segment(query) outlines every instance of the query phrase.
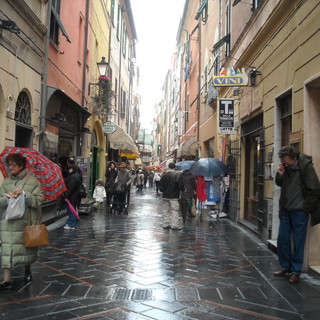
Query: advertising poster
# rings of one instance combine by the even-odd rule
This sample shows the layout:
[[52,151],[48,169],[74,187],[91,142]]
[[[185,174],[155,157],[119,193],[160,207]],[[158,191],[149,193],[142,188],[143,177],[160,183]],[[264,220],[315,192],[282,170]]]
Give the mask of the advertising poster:
[[234,100],[232,99],[219,99],[219,104],[218,102],[219,110],[219,116],[218,120],[219,124],[218,125],[219,133],[222,134],[233,134],[235,133],[234,122]]

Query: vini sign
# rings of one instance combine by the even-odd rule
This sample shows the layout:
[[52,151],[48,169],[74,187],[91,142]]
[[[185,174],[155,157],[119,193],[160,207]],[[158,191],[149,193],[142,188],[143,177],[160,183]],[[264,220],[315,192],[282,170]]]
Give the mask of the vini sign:
[[241,71],[238,69],[236,73],[233,69],[228,69],[220,72],[220,75],[216,76],[213,76],[213,86],[218,87],[232,87],[232,86],[236,87],[243,86],[247,86],[248,84],[248,77],[245,73],[244,69]]

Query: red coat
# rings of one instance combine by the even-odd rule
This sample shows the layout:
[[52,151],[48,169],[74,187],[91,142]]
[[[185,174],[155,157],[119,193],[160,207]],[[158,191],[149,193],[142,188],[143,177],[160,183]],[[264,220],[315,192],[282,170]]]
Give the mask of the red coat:
[[203,202],[207,200],[206,189],[206,183],[203,176],[198,176],[197,179],[197,188],[196,192],[198,200],[202,202]]

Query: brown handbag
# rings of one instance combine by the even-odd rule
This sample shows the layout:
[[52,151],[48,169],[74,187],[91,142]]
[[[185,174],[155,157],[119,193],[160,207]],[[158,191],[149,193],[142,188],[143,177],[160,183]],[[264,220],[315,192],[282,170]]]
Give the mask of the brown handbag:
[[33,225],[31,225],[31,214],[30,212],[29,221],[29,226],[26,226],[24,232],[24,246],[28,248],[29,247],[34,247],[45,246],[49,245],[49,236],[48,231],[45,224]]

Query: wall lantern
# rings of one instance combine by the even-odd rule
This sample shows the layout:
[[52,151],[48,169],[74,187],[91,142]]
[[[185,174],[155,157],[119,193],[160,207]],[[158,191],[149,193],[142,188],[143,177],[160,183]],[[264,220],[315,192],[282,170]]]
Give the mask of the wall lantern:
[[252,87],[256,86],[256,79],[257,75],[261,75],[261,72],[256,69],[257,68],[252,67],[249,73],[250,82]]
[[109,116],[112,114],[111,105],[112,100],[114,93],[112,90],[112,84],[111,80],[108,76],[109,72],[109,64],[103,56],[101,61],[97,63],[99,74],[98,83],[89,83],[88,93],[90,96],[90,89],[93,85],[96,88],[93,93],[91,97],[93,102],[92,108],[93,110],[93,114],[98,115],[104,120],[108,121]]
[[106,62],[105,57],[102,57],[102,60],[99,62],[97,62],[97,66],[99,71],[99,75],[101,76],[105,76],[107,75],[107,71],[109,71],[108,68],[109,70],[109,65],[107,61]]

